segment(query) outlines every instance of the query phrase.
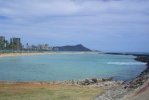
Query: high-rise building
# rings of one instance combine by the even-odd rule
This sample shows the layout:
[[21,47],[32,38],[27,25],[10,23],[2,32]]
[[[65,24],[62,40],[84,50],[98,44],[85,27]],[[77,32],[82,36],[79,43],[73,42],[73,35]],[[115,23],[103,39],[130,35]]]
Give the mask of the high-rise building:
[[4,49],[5,47],[5,37],[4,36],[0,36],[0,49]]
[[21,50],[22,48],[21,39],[19,38],[10,38],[10,40],[11,48],[17,50]]
[[48,44],[39,44],[38,46],[38,50],[49,50]]

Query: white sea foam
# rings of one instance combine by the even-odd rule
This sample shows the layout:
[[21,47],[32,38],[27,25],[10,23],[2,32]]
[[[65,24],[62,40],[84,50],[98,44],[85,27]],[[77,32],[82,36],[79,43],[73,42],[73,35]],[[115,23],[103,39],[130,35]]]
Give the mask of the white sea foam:
[[107,62],[107,64],[114,65],[145,65],[147,63],[139,62]]

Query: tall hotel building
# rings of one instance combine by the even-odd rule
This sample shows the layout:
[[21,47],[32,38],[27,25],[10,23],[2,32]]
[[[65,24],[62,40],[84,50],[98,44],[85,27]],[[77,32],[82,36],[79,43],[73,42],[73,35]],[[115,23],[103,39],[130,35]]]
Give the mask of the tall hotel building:
[[10,44],[14,46],[13,49],[17,50],[21,50],[22,48],[21,40],[22,39],[18,38],[13,37],[15,38],[10,38]]
[[5,37],[4,36],[0,36],[0,50],[5,48]]

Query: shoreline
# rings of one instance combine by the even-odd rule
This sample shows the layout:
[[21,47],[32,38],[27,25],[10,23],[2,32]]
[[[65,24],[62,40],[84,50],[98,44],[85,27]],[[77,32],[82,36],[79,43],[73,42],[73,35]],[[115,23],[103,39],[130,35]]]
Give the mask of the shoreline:
[[50,54],[48,55],[59,54],[98,54],[98,52],[94,52],[90,51],[90,52],[81,51],[77,51],[71,52],[73,51],[67,52],[63,51],[65,52],[61,51],[63,52],[55,52],[51,51],[49,52],[21,52],[7,53],[0,53],[0,58],[3,57],[10,57],[23,56],[30,56],[39,55],[43,55]]
[[[137,98],[141,98],[140,97],[140,94],[148,90],[149,91],[149,57],[148,55],[144,56],[146,55],[132,55],[137,57],[134,58],[136,59],[134,60],[146,63],[146,69],[139,74],[138,76],[131,80],[127,83],[122,84],[121,87],[116,88],[112,89],[110,89],[107,91],[102,95],[96,98],[95,100],[133,100],[133,99],[135,96],[136,99],[134,99],[135,100],[141,100]],[[147,94],[145,98],[149,98],[149,97]],[[147,99],[140,99],[142,100],[146,100]],[[147,83],[148,85],[146,85]]]
[[[99,88],[103,88],[105,91],[106,92],[101,95],[102,94],[98,94],[101,96],[96,97],[95,100],[132,100],[128,98],[132,98],[134,95],[138,95],[143,92],[144,92],[141,87],[148,81],[149,77],[149,58],[148,54],[147,56],[133,55],[136,56],[135,59],[137,61],[148,63],[146,65],[146,69],[140,73],[137,77],[131,80],[127,83],[126,83],[123,81],[113,81],[112,78],[100,78],[102,79],[95,78],[80,80],[76,81],[76,80],[56,81],[50,81],[46,82],[38,81],[25,82],[9,81],[0,81],[0,85],[15,85],[19,84],[24,85],[30,85],[35,86],[33,85],[44,86],[42,85],[51,86],[56,86],[54,85],[63,86],[71,86],[82,87]],[[53,54],[57,54],[57,52],[43,52],[39,53],[14,53],[1,55],[0,53],[0,57],[4,57],[19,56],[37,55]],[[83,53],[82,51],[81,55]],[[64,53],[63,51],[62,54]]]
[[149,55],[136,55],[136,56],[135,60],[138,61],[146,63],[146,69],[140,73],[141,74],[136,77],[136,78],[129,82],[129,84],[127,84],[125,88],[129,88],[128,94],[124,96],[122,100],[141,100],[139,99],[144,100],[148,100],[145,98],[149,98],[149,95],[146,95],[146,92],[149,92]]
[[44,55],[49,53],[45,52],[41,52],[43,53],[37,52],[33,52],[31,53],[0,53],[0,57],[11,57],[22,56],[26,56],[39,55]]

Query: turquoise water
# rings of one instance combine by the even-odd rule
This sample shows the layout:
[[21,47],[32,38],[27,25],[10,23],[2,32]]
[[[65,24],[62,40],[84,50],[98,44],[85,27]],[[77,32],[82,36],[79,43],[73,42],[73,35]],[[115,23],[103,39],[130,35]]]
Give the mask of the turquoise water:
[[45,55],[27,56],[7,57],[0,58],[0,80],[7,81],[39,81],[68,80],[72,80],[72,79],[76,80],[88,78],[92,78],[96,77],[97,78],[114,77],[114,79],[119,80],[129,80],[136,77],[138,75],[146,68],[145,64],[134,60],[134,56],[126,55],[118,55],[98,54],[53,54],[55,55],[48,54],[50,55]]

